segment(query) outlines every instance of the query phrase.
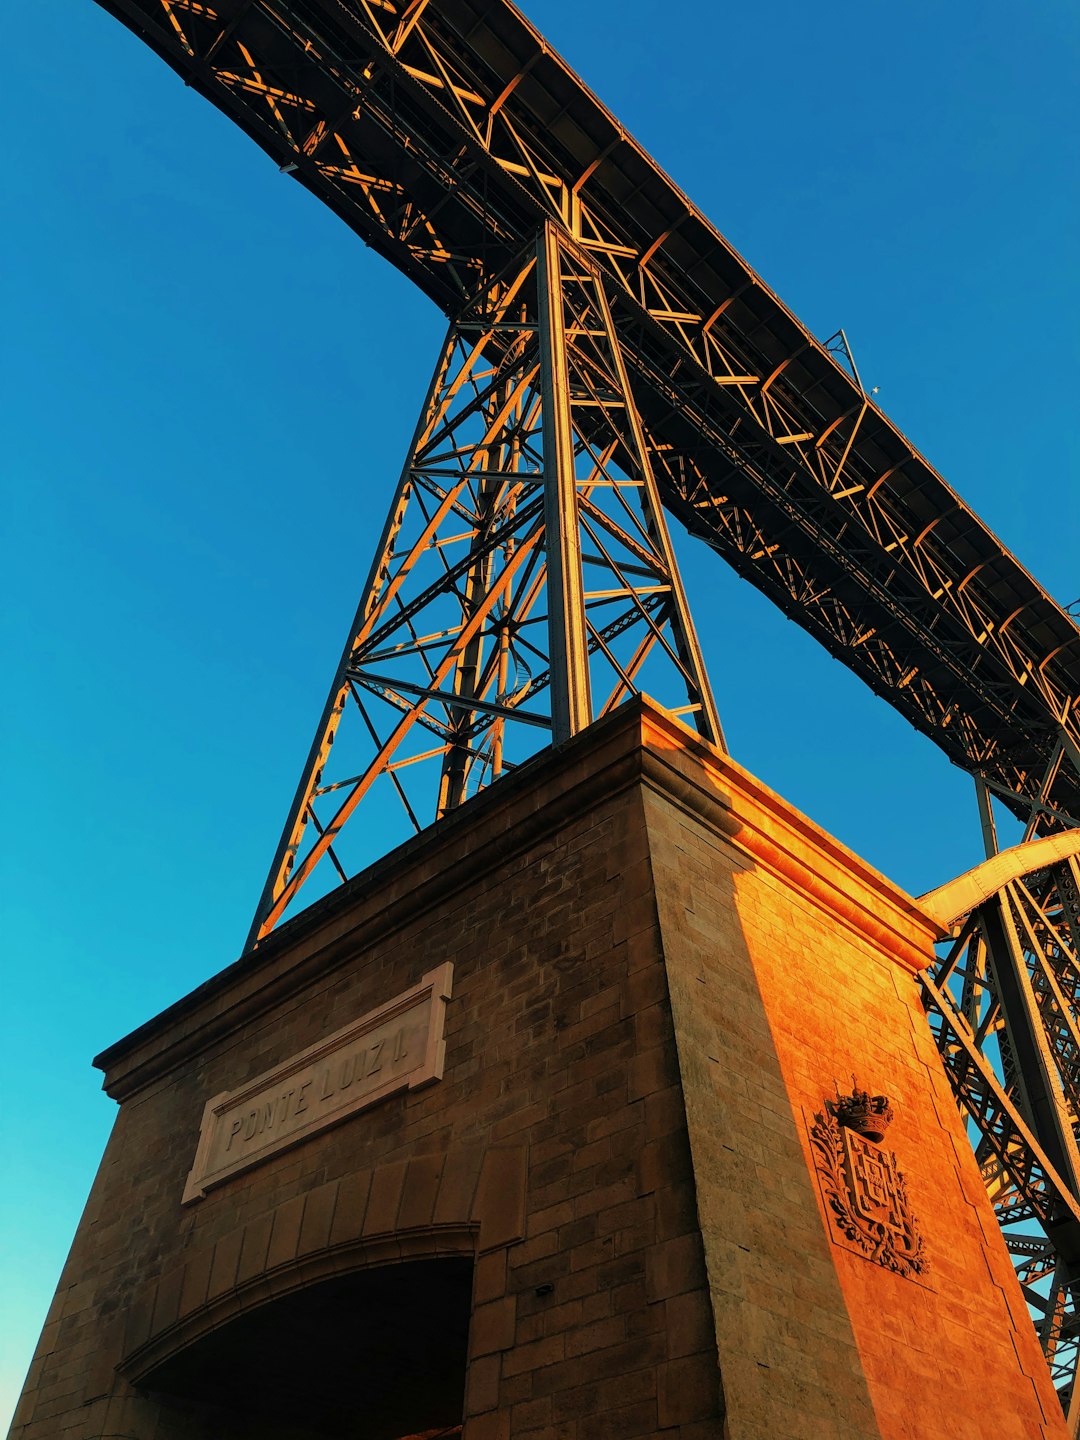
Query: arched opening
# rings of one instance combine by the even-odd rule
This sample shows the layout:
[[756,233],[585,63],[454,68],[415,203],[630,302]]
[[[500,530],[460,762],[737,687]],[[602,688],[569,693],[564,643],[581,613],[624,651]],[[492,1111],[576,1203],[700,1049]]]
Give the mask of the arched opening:
[[166,1401],[175,1400],[189,1417],[193,1410],[213,1414],[215,1438],[241,1440],[254,1433],[272,1440],[431,1440],[459,1436],[462,1421],[473,1266],[468,1257],[446,1257],[360,1270],[318,1281],[246,1309],[165,1359],[141,1379],[140,1387]]

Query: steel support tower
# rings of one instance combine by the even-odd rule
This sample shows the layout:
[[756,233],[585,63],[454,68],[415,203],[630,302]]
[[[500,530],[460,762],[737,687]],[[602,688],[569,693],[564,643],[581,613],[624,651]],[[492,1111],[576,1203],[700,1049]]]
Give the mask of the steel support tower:
[[[346,879],[345,828],[374,783],[392,786],[418,829],[545,745],[563,740],[637,690],[647,689],[717,745],[724,743],[666,530],[665,509],[718,552],[974,778],[988,863],[929,898],[950,934],[925,988],[935,1034],[1075,1435],[1079,1433],[1080,1267],[1080,630],[865,394],[843,335],[816,340],[507,0],[98,0],[295,178],[426,293],[451,324],[253,924],[249,946],[272,930],[317,867]],[[995,803],[1022,819],[1026,843],[998,856]]]

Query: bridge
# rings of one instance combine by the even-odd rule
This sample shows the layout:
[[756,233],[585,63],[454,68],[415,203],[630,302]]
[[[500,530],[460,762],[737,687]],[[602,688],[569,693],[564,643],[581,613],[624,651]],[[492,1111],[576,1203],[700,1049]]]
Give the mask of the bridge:
[[[675,705],[715,744],[723,741],[668,539],[665,512],[707,543],[975,778],[988,855],[995,853],[994,802],[1021,818],[1028,841],[1064,834],[1080,821],[1080,631],[883,413],[863,388],[844,335],[815,339],[510,3],[450,0],[394,5],[385,0],[99,0],[166,62],[443,309],[451,328],[356,619],[343,652],[251,932],[254,945],[280,920],[317,864],[339,865],[339,836],[376,778],[392,783],[408,806],[404,771],[434,760],[440,814],[517,762],[509,735],[523,726],[558,742],[665,668],[683,692]],[[942,920],[956,928],[927,987],[939,1049],[977,1138],[977,1151],[1066,1407],[1070,1408],[1079,1334],[1073,1289],[1080,1265],[1080,1173],[1075,1134],[1080,1108],[1080,872],[1070,849],[1017,861],[992,891]],[[331,775],[328,765],[347,713],[370,731],[375,758]]]

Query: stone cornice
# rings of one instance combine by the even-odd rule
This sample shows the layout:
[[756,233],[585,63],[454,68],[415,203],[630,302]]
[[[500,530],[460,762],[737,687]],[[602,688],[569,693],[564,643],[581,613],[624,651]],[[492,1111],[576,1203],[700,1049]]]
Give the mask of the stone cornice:
[[943,930],[938,917],[778,795],[727,755],[723,755],[654,706],[643,709],[642,734],[643,773],[647,783],[702,820],[755,865],[782,878],[785,884],[862,936],[910,971],[922,970],[932,959],[932,944]]

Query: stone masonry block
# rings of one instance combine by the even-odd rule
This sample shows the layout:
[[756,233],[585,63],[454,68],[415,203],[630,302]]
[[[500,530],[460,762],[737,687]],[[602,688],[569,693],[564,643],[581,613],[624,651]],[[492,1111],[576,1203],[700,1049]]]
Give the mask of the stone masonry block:
[[363,1225],[363,1232],[365,1236],[392,1231],[395,1227],[408,1165],[408,1161],[400,1160],[379,1167],[373,1172],[370,1195]]
[[274,1212],[271,1236],[268,1247],[265,1269],[271,1270],[294,1259],[297,1251],[306,1197],[298,1194],[278,1206]]

